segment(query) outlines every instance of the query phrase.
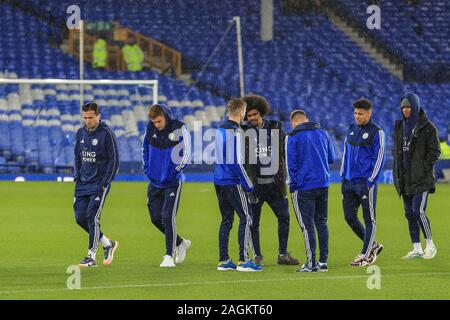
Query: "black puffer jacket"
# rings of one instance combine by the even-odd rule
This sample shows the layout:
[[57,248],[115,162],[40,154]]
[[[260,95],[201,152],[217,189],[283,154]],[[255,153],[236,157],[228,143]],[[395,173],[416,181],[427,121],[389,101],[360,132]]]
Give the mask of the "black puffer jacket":
[[427,191],[431,193],[435,193],[435,183],[434,166],[440,155],[440,148],[438,134],[436,127],[429,121],[424,110],[420,109],[418,121],[413,132],[409,148],[409,156],[406,173],[403,167],[403,124],[403,120],[396,121],[394,137],[394,183],[399,196],[404,195],[410,196]]
[[[285,198],[287,194],[286,183],[286,177],[287,175],[286,170],[285,147],[285,142],[286,136],[283,130],[282,124],[280,121],[272,120],[268,120],[264,119],[264,121],[268,121],[269,127],[271,129],[279,129],[279,139],[278,143],[279,147],[279,168],[274,178],[276,187],[273,193]],[[255,184],[255,190],[254,192],[255,196],[259,197],[260,188],[261,186],[257,184],[257,180],[258,174],[257,166],[249,164],[249,152],[255,152],[249,149],[249,145],[248,139],[246,139],[245,148],[246,157],[245,166],[244,166],[250,178]],[[244,131],[251,130],[256,130],[249,124],[242,126]]]

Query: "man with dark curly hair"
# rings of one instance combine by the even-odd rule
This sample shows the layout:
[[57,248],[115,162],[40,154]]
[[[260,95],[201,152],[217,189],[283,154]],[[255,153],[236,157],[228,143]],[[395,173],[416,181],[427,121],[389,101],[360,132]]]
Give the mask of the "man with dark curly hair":
[[270,106],[267,100],[262,96],[251,94],[242,98],[247,104],[245,120],[247,120],[248,124],[246,132],[247,140],[247,155],[246,168],[250,177],[255,183],[255,189],[249,198],[252,206],[253,222],[251,228],[251,233],[255,256],[255,263],[263,265],[263,256],[261,252],[259,230],[262,205],[267,202],[278,219],[279,256],[277,260],[279,265],[298,265],[299,261],[290,255],[287,250],[290,220],[289,207],[286,189],[286,172],[284,148],[285,133],[283,131],[281,122],[267,119],[266,116],[270,111]]

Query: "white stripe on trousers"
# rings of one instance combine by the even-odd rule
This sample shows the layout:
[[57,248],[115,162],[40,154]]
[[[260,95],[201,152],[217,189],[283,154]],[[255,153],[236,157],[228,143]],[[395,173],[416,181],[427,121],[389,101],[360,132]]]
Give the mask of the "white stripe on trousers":
[[172,230],[173,234],[172,249],[172,255],[173,257],[176,247],[177,234],[176,227],[176,217],[178,206],[179,196],[181,192],[181,190],[182,182],[180,181],[178,186],[175,200],[172,212]]
[[422,192],[422,198],[420,208],[420,218],[423,224],[425,233],[425,238],[430,240],[432,237],[431,229],[429,225],[428,221],[424,208],[427,200],[428,194],[428,192],[424,192],[423,194]]
[[373,185],[369,190],[369,205],[370,215],[372,223],[372,230],[371,235],[366,252],[363,255],[367,258],[370,253],[374,243],[376,234],[376,221],[375,217],[374,200],[374,195],[375,185]]
[[309,236],[305,225],[301,216],[301,212],[298,203],[298,191],[295,191],[292,196],[292,200],[294,207],[294,211],[297,217],[298,221],[300,225],[301,226],[305,244],[307,259],[306,263],[305,264],[309,263],[308,264],[312,263],[312,253],[309,240]]
[[248,246],[250,245],[251,248],[254,252],[253,248],[253,244],[252,244],[250,227],[252,223],[252,220],[250,216],[248,211],[248,207],[245,194],[242,188],[242,186],[238,185],[237,187],[239,195],[241,200],[242,208],[246,217],[246,224],[244,236],[244,256],[245,260],[248,260]]
[[100,225],[99,227],[101,215],[103,207],[107,192],[108,192],[109,187],[109,185],[105,191],[104,189],[99,207],[94,218],[94,238],[93,247],[89,249],[93,252],[97,252],[98,248],[99,239],[100,231]]
[[251,188],[253,187],[253,184],[247,173],[242,164],[244,163],[244,159],[242,155],[241,137],[240,138],[241,134],[240,135],[239,131],[236,131],[236,148],[237,164],[238,164],[241,171],[241,173],[248,186]]
[[249,213],[247,201],[247,196],[246,198],[245,193],[241,185],[237,185],[237,187],[240,197],[245,216],[246,216],[246,224],[244,238],[244,256],[245,260],[248,260],[248,248],[249,244],[253,253],[253,255],[255,255],[251,233],[250,227],[252,224],[252,219]]

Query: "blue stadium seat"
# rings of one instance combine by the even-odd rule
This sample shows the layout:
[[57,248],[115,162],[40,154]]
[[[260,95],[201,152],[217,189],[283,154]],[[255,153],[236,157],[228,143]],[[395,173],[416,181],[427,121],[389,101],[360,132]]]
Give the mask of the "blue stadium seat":
[[[266,96],[273,107],[271,117],[284,121],[286,130],[290,130],[287,120],[292,108],[304,108],[312,120],[321,122],[332,134],[336,148],[341,148],[347,125],[353,121],[351,103],[363,95],[374,101],[374,120],[386,130],[390,147],[394,121],[401,116],[398,107],[399,98],[404,91],[411,90],[418,93],[426,109],[442,134],[447,132],[450,110],[443,101],[450,101],[450,85],[434,83],[403,83],[374,61],[322,14],[313,14],[282,16],[279,2],[275,2],[275,37],[273,41],[263,42],[259,40],[259,16],[247,12],[258,12],[260,0],[226,0],[222,1],[192,0],[175,1],[165,0],[151,2],[148,6],[138,6],[132,2],[117,3],[110,0],[100,0],[93,2],[83,1],[83,13],[86,20],[113,20],[144,34],[160,40],[181,51],[189,67],[194,70],[192,77],[198,81],[198,87],[189,88],[183,82],[153,71],[144,71],[135,73],[99,71],[86,64],[85,78],[141,79],[158,79],[161,99],[175,106],[172,111],[179,119],[193,119],[196,113],[206,119],[205,128],[218,126],[224,113],[225,97],[239,96],[235,35],[231,33],[225,38],[219,52],[201,77],[199,71],[221,38],[231,16],[238,15],[242,17],[246,91]],[[71,86],[33,85],[30,90],[38,96],[27,99],[18,85],[0,85],[0,154],[9,162],[34,164],[49,172],[53,165],[73,165],[74,134],[80,125],[78,91]],[[78,61],[50,43],[50,38],[61,36],[59,31],[46,21],[5,3],[1,3],[2,17],[0,21],[0,66],[7,66],[7,72],[23,78],[78,78]],[[373,36],[394,50],[405,62],[430,64],[450,61],[448,15],[450,4],[444,1],[422,1],[416,12],[401,1],[387,1],[382,4],[384,27],[395,27],[398,32],[369,32]],[[84,92],[101,104],[103,119],[112,123],[119,136],[119,147],[122,161],[140,162],[140,137],[144,134],[147,124],[146,109],[151,102],[151,90],[145,87],[117,86],[94,86]],[[39,10],[50,10],[65,20],[65,8],[73,3],[69,0],[23,0],[26,4]],[[365,26],[366,4],[348,0],[333,0]],[[424,38],[415,33],[416,21],[422,23]],[[21,122],[8,119],[21,115]],[[190,7],[190,15],[185,14],[186,7]]]

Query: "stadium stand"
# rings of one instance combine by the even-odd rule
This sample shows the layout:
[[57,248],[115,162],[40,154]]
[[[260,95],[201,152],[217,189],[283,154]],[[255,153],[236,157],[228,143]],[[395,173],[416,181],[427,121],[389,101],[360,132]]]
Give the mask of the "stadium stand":
[[[407,61],[420,62],[450,61],[450,43],[448,39],[450,32],[449,28],[450,24],[448,19],[450,12],[450,5],[447,1],[432,0],[430,1],[422,1],[419,6],[409,5],[403,1],[383,1],[381,8],[383,12],[383,25],[387,30],[396,28],[394,33],[370,31],[375,37],[379,37],[390,46]],[[364,12],[368,4],[362,3],[355,4],[355,2],[347,0],[336,0],[339,2],[356,17],[361,24],[366,24],[367,14]]]
[[[419,5],[409,4],[405,1],[383,1],[381,5],[383,26],[381,30],[368,30],[369,34],[386,45],[391,53],[398,55],[406,66],[406,74],[408,78],[420,80],[431,78],[442,79],[448,79],[450,72],[450,3],[446,1],[433,0],[429,1],[421,1]],[[335,4],[340,4],[342,8],[352,15],[357,22],[365,27],[367,16],[366,11],[367,3],[348,0],[332,0]]]
[[[198,82],[197,86],[190,89],[182,81],[150,71],[132,73],[99,71],[86,66],[85,79],[158,79],[160,86],[159,100],[174,108],[176,116],[184,119],[191,131],[194,120],[202,120],[204,128],[215,127],[224,114],[226,98],[238,95],[238,80],[235,35],[230,33],[209,66],[200,78],[200,66],[205,63],[224,33],[232,16],[241,15],[243,32],[246,91],[266,95],[273,108],[273,116],[286,122],[290,109],[300,107],[305,109],[313,120],[319,121],[331,131],[338,156],[342,154],[342,140],[348,123],[352,121],[351,102],[364,95],[373,100],[375,107],[375,119],[388,134],[388,150],[392,149],[392,133],[394,120],[399,118],[398,102],[402,93],[408,90],[418,92],[424,106],[442,134],[446,136],[450,110],[446,104],[450,99],[450,85],[446,83],[403,83],[374,61],[348,37],[334,26],[323,13],[283,16],[278,1],[275,7],[274,41],[265,42],[259,41],[259,0],[241,1],[236,0],[218,1],[179,0],[118,2],[109,0],[89,1],[74,1],[26,0],[19,3],[35,10],[25,11],[13,5],[11,0],[0,4],[2,18],[0,22],[0,71],[5,77],[78,79],[78,61],[65,53],[53,43],[62,31],[38,13],[51,12],[56,15],[52,22],[64,19],[68,5],[79,4],[86,21],[118,21],[124,26],[168,44],[183,53],[183,64],[194,71],[192,75]],[[0,85],[0,166],[6,164],[9,171],[49,172],[73,165],[73,149],[74,135],[80,123],[77,86]],[[138,172],[141,142],[146,126],[145,106],[151,103],[150,92],[144,88],[125,86],[120,87],[87,86],[85,100],[95,100],[103,107],[102,117],[112,125],[118,137],[124,171]],[[441,37],[442,19],[432,28],[428,28],[425,14],[417,16],[423,23],[428,42],[421,45],[419,36],[410,33],[411,23],[406,19],[409,8],[391,3],[392,17],[384,17],[387,24],[397,23],[399,33],[384,32],[381,37],[405,62],[418,63],[422,61],[443,62],[448,60],[448,38]],[[350,9],[361,22],[365,24],[365,11],[347,1],[341,0],[340,4]],[[435,9],[448,13],[447,3]],[[393,21],[397,16],[393,11],[398,11],[402,18]]]

